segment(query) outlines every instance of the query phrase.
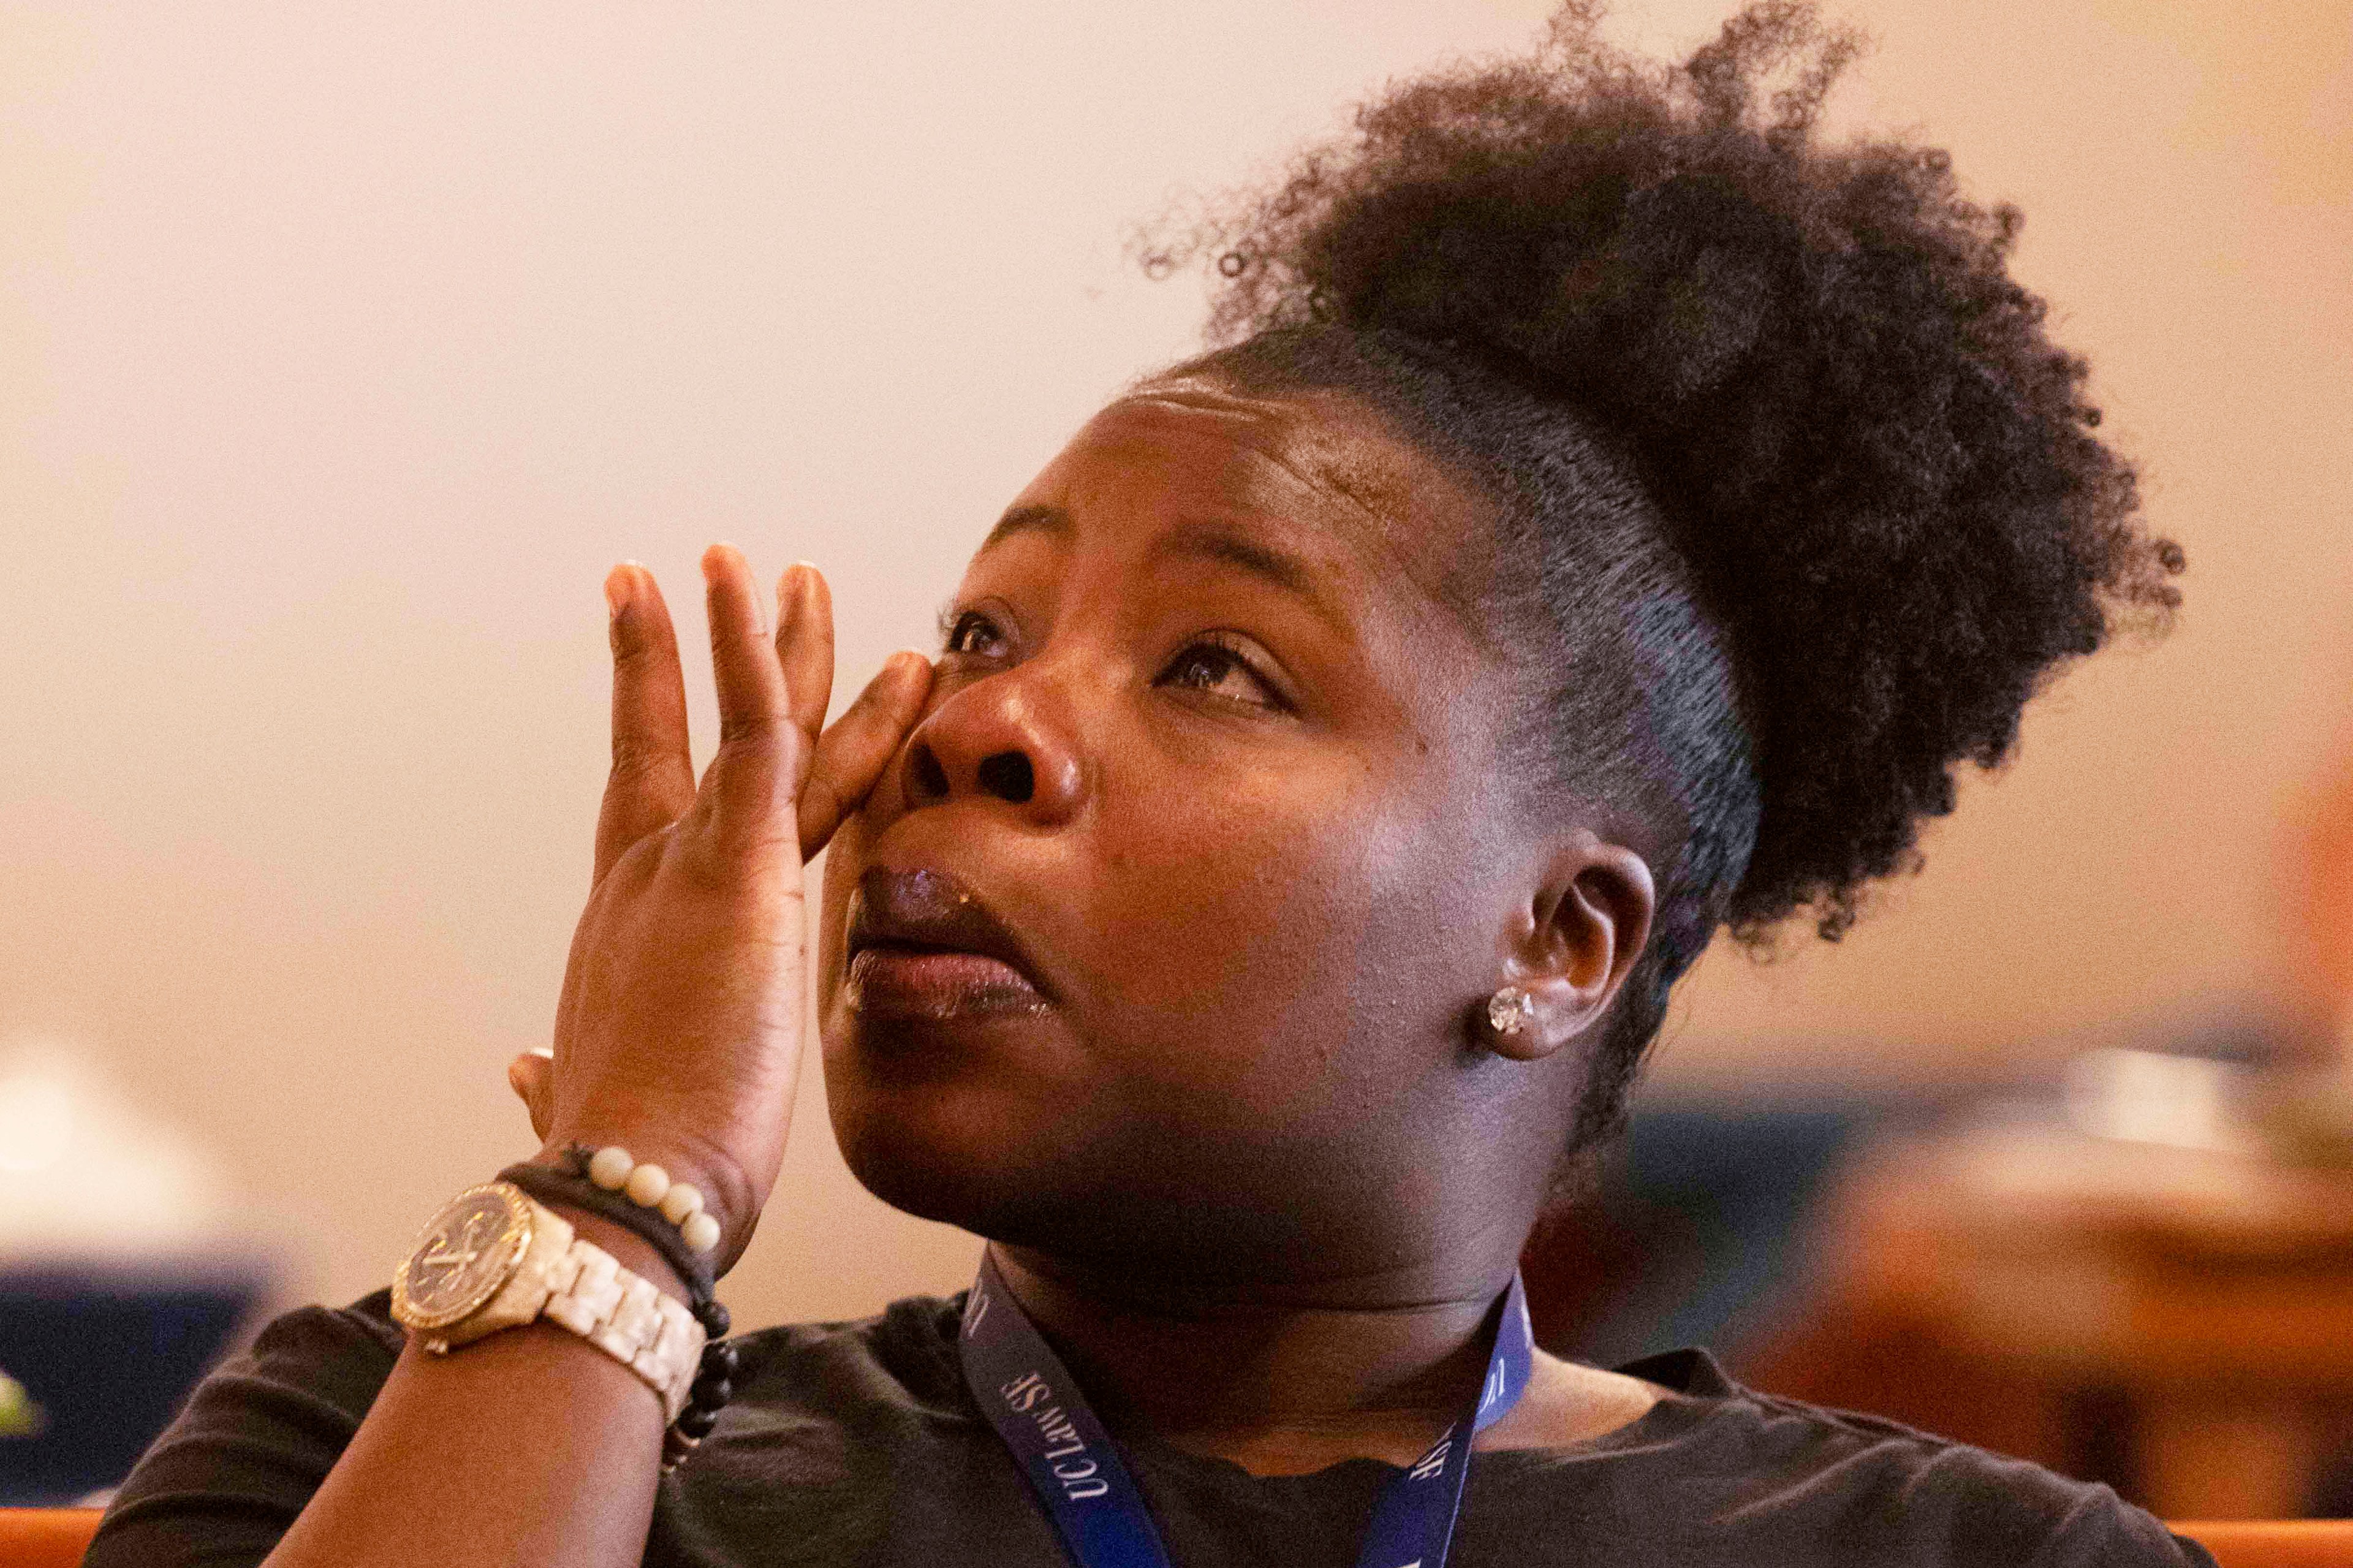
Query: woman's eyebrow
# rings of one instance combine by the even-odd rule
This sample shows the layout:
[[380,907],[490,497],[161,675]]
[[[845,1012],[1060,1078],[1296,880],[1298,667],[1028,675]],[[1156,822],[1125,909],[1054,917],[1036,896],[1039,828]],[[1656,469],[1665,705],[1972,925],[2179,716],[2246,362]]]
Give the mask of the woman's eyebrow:
[[1066,542],[1075,531],[1075,524],[1068,512],[1060,507],[1039,504],[1015,506],[1004,514],[986,537],[975,553],[984,552],[1014,534],[1028,531],[1039,531]]
[[1175,528],[1154,542],[1151,556],[1204,561],[1233,567],[1268,583],[1299,600],[1326,622],[1344,630],[1347,622],[1317,589],[1314,573],[1302,559],[1231,530],[1196,521]]
[[[1198,521],[1179,525],[1154,542],[1149,557],[1202,561],[1239,569],[1295,597],[1327,623],[1345,631],[1347,621],[1316,587],[1314,574],[1302,559],[1226,527]],[[1069,511],[1050,504],[1014,506],[1000,518],[976,552],[976,557],[1015,535],[1035,531],[1063,542],[1074,536],[1077,525]]]

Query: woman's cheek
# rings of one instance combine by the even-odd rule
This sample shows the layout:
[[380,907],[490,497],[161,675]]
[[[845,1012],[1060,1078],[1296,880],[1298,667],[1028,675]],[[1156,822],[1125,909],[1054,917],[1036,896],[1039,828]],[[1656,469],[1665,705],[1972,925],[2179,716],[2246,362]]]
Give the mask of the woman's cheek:
[[1194,815],[1173,808],[1143,816],[1128,853],[1104,860],[1108,884],[1085,927],[1107,959],[1118,954],[1123,978],[1098,1000],[1146,1060],[1132,1062],[1173,1090],[1226,1102],[1225,1114],[1241,1118],[1287,1118],[1324,1097],[1335,1043],[1353,1034],[1353,976],[1367,930],[1367,896],[1352,823],[1316,813],[1272,811],[1262,795],[1252,811]]

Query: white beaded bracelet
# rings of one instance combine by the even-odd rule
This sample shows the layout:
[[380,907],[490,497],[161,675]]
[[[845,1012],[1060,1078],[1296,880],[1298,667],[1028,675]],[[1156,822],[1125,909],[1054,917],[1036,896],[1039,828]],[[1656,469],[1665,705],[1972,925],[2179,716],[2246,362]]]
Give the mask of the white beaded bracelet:
[[679,1228],[685,1245],[697,1255],[713,1251],[721,1238],[721,1228],[715,1218],[704,1211],[702,1194],[691,1184],[672,1181],[664,1168],[656,1163],[638,1163],[625,1148],[612,1144],[596,1150],[588,1162],[587,1178],[598,1187],[621,1194],[637,1205],[656,1210]]

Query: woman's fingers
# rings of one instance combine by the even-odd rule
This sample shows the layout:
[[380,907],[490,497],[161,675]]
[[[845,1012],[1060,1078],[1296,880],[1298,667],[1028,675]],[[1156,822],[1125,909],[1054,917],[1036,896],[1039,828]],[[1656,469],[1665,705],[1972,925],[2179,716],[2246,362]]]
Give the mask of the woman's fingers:
[[596,876],[598,880],[631,845],[698,807],[723,837],[750,842],[774,832],[797,785],[797,837],[804,859],[817,853],[865,797],[919,717],[932,684],[932,665],[920,652],[896,654],[839,721],[820,733],[833,677],[834,644],[829,591],[820,573],[804,562],[787,570],[778,583],[774,643],[764,631],[750,569],[733,547],[714,544],[703,559],[722,742],[697,796],[689,747],[683,679],[670,616],[651,576],[634,563],[617,567],[607,580],[615,660],[613,771],[598,827]]
[[527,1108],[534,1135],[544,1141],[552,1125],[554,1064],[552,1050],[531,1050],[519,1055],[512,1060],[507,1070],[510,1086]]
[[802,732],[807,757],[818,743],[829,701],[834,671],[834,636],[829,590],[820,572],[804,561],[788,568],[777,583],[776,654],[786,679],[792,721]]
[[892,656],[853,704],[818,740],[808,775],[801,788],[798,804],[800,849],[805,862],[825,846],[843,819],[861,804],[921,715],[934,677],[932,662],[919,652],[905,650]]
[[720,742],[697,800],[697,808],[723,845],[732,849],[749,848],[789,830],[789,812],[801,739],[793,725],[785,676],[763,623],[752,574],[741,553],[729,545],[713,545],[702,558],[720,723]]
[[593,876],[596,883],[632,844],[677,819],[693,803],[695,786],[688,739],[686,700],[677,646],[667,607],[650,574],[634,563],[616,566],[606,580],[614,672],[612,705],[612,765],[598,821]]

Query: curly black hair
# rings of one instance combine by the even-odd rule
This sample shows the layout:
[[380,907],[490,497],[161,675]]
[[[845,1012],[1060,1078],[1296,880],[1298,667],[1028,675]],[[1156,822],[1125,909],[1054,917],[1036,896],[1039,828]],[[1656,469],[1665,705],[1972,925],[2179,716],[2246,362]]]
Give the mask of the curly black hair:
[[1600,39],[1601,0],[1567,0],[1534,53],[1397,83],[1356,112],[1354,133],[1301,154],[1280,182],[1176,238],[1145,242],[1148,272],[1207,259],[1219,276],[1207,354],[1182,368],[1265,388],[1339,388],[1368,402],[1496,500],[1503,563],[1480,619],[1515,627],[1543,685],[1527,733],[1546,789],[1565,788],[1657,845],[1658,927],[1594,1056],[1571,1150],[1588,1149],[1614,1130],[1672,986],[1725,925],[1756,949],[1799,909],[1832,941],[1852,924],[1867,882],[1918,865],[1922,824],[1952,810],[1958,763],[1994,769],[2013,751],[2023,705],[2058,668],[2128,628],[2160,631],[2179,603],[2179,547],[2140,528],[2133,466],[2095,437],[2084,363],[2045,335],[2045,304],[2007,276],[2020,214],[1963,198],[1944,152],[1886,139],[1821,145],[1815,121],[1860,39],[1802,0],[1757,0],[1679,66],[1638,60]]

